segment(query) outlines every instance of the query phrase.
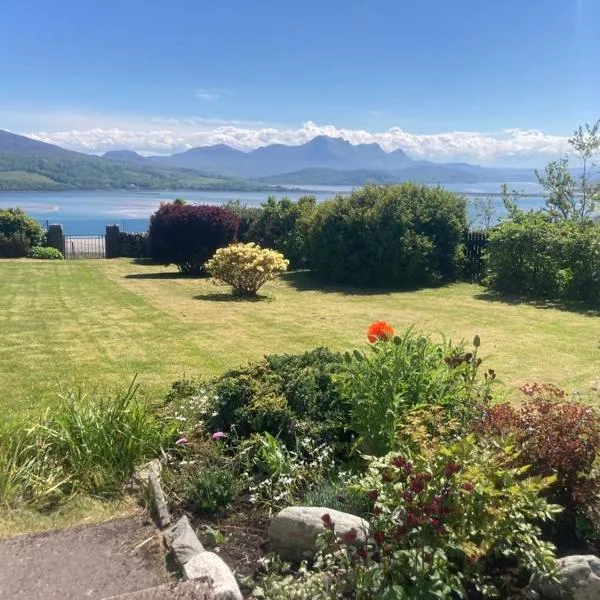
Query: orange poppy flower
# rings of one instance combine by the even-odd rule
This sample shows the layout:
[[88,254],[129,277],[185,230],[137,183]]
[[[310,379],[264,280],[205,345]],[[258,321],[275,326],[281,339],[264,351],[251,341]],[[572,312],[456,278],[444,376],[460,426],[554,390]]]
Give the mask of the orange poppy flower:
[[393,327],[388,323],[384,321],[380,321],[371,324],[367,331],[368,342],[373,343],[379,340],[387,340],[395,335],[395,331]]

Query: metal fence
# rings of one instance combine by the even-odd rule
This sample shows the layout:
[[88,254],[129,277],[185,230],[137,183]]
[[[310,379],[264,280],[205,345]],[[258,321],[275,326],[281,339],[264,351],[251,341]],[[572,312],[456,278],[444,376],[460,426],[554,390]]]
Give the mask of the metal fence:
[[100,235],[78,236],[68,235],[64,237],[65,259],[92,259],[96,258],[100,259],[106,257],[105,240],[105,235]]
[[486,232],[468,232],[465,238],[466,270],[466,277],[472,282],[479,282],[484,274],[484,269],[483,254],[487,245],[488,235]]

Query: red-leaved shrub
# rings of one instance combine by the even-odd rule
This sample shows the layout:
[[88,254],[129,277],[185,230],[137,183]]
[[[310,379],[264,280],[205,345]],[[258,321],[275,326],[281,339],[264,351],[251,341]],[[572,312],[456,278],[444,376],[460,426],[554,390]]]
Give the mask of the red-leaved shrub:
[[205,205],[192,205],[176,199],[173,203],[163,203],[151,218],[149,232],[150,252],[153,259],[164,264],[176,264],[181,272],[187,274],[199,274],[203,272],[204,264],[215,252],[218,248],[225,247],[235,240],[239,224],[239,216],[221,207]]
[[595,409],[584,404],[565,399],[565,393],[554,385],[536,383],[523,386],[521,390],[528,398],[523,404],[516,406],[506,403],[496,405],[490,408],[476,426],[478,432],[484,435],[510,435],[518,445],[520,464],[531,466],[531,471],[540,475],[557,475],[555,488],[556,500],[565,506],[584,512],[589,507],[580,505],[589,501],[590,484],[594,481],[593,467],[600,450],[600,417]]

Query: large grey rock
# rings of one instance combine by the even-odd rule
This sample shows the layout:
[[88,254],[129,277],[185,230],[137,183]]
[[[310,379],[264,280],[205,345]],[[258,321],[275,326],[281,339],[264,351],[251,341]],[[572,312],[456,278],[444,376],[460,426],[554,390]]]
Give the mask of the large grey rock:
[[188,518],[184,514],[165,534],[165,542],[170,551],[173,553],[176,559],[181,566],[185,565],[194,555],[204,551],[204,549],[197,537],[189,522]]
[[554,582],[544,579],[532,578],[529,588],[529,597],[544,600],[600,600],[600,559],[592,555],[572,555],[557,560],[558,582]]
[[323,507],[288,507],[279,512],[270,525],[268,532],[268,538],[271,550],[277,553],[283,560],[297,562],[315,557],[318,547],[318,537],[326,530],[322,520],[323,515],[329,514],[335,526],[336,533],[340,538],[354,529],[357,534],[357,542],[365,543],[369,527],[368,522],[357,516]]
[[185,579],[190,580],[204,578],[209,579],[212,584],[212,590],[216,600],[243,600],[239,587],[230,569],[220,557],[211,552],[203,552],[195,555],[187,561],[183,567]]

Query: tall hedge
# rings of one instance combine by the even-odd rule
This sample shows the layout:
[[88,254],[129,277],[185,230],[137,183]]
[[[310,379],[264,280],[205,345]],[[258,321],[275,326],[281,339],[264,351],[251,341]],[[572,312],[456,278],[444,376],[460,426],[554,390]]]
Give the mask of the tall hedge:
[[239,217],[230,211],[221,207],[205,205],[193,205],[177,200],[171,203],[164,203],[150,219],[149,236],[150,253],[153,259],[164,264],[175,264],[183,274],[199,274],[203,272],[203,264],[221,247],[225,247],[235,240],[239,224]]
[[399,185],[376,186],[370,185],[355,191],[349,196],[340,196],[318,205],[311,221],[308,240],[311,267],[328,281],[373,286],[413,286],[433,284],[454,279],[459,275],[463,258],[463,239],[467,224],[465,199],[442,189],[409,183]]
[[521,213],[490,232],[486,253],[487,276],[483,283],[491,289],[506,293],[515,293],[545,299],[581,300],[596,305],[600,305],[600,222],[567,220],[553,221],[546,213]]

